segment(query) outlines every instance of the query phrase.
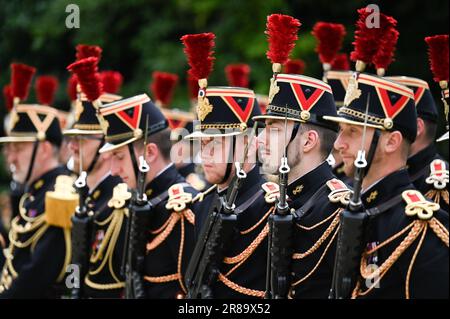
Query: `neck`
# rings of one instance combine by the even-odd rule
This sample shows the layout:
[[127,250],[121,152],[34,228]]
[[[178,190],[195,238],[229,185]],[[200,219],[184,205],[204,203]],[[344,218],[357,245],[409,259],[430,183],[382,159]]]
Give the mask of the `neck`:
[[42,163],[34,163],[32,173],[28,181],[27,182],[29,185],[35,181],[37,179],[46,173],[58,167],[59,164],[57,159],[51,159],[47,161],[43,161]]
[[415,155],[426,148],[431,144],[426,141],[420,140],[416,140],[411,146],[410,156],[414,156]]
[[322,158],[319,154],[307,154],[309,155],[304,154],[301,160],[300,160],[298,164],[291,168],[291,170],[288,176],[288,184],[290,184],[304,175],[318,167],[324,160]]
[[110,172],[109,162],[105,161],[103,161],[99,159],[93,169],[88,175],[86,181],[89,189],[92,190],[99,182],[102,178]]
[[[372,164],[367,174],[364,178],[362,184],[362,189],[365,190],[371,185],[394,172],[402,169],[406,165],[405,161],[397,160],[387,160],[377,163],[372,163]],[[387,162],[391,164],[388,165],[384,164]]]
[[163,170],[172,162],[168,161],[167,161],[160,159],[150,163],[149,162],[150,170],[147,174],[146,179],[146,185],[153,181],[161,172]]

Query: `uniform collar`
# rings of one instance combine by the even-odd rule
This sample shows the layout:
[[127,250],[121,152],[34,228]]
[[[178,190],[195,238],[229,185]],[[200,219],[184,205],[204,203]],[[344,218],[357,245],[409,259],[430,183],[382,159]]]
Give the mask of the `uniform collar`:
[[30,185],[26,187],[25,192],[30,193],[31,195],[35,194],[41,190],[46,188],[42,187],[49,184],[50,183],[52,187],[57,176],[66,174],[66,171],[60,166],[57,167],[48,171],[32,182]]
[[361,198],[364,206],[367,208],[375,207],[400,194],[405,190],[415,188],[411,183],[408,173],[406,169],[401,169],[386,176],[371,186],[363,192]]
[[437,153],[437,149],[433,143],[428,146],[414,155],[409,158],[407,162],[408,172],[411,176],[418,172],[424,167],[428,165],[432,160],[436,158]]
[[98,201],[99,198],[110,198],[114,187],[121,182],[121,181],[120,177],[116,176],[112,176],[112,175],[108,173],[90,192],[88,197],[94,201]]
[[158,174],[151,182],[146,185],[145,191],[148,197],[151,198],[157,196],[165,191],[167,191],[169,187],[176,183],[180,182],[180,176],[174,164],[172,163],[169,165],[160,172]]
[[304,202],[309,198],[326,182],[334,177],[332,169],[326,161],[324,161],[318,166],[312,170],[291,183],[287,188],[288,192],[287,193],[289,198],[293,201],[299,201]]

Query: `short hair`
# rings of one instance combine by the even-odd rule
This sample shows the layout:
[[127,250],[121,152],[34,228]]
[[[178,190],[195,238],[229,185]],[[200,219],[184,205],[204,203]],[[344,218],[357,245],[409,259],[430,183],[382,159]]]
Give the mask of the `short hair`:
[[327,128],[321,126],[310,124],[304,124],[300,124],[299,132],[302,133],[312,130],[317,132],[320,140],[320,152],[323,158],[323,159],[327,158],[333,149],[334,143],[337,137],[337,132]]
[[438,125],[437,123],[429,120],[425,119],[422,118],[423,121],[425,126],[425,136],[428,142],[434,142],[434,140],[436,137],[436,136]]
[[[167,128],[163,130],[148,136],[147,143],[153,143],[156,145],[164,160],[169,160],[172,146],[172,143],[170,139],[171,132],[169,128]],[[144,140],[140,139],[134,143],[136,148],[140,150],[143,148],[143,141]]]

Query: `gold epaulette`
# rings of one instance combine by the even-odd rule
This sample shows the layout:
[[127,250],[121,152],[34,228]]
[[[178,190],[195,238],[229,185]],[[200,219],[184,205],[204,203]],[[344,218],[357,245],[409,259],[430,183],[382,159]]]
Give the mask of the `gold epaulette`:
[[79,197],[74,188],[73,187],[74,180],[71,176],[61,175],[56,178],[55,191],[47,191],[45,198],[45,214],[44,220],[49,225],[64,228],[72,228],[71,218],[74,213],[79,201]]
[[266,202],[270,204],[275,202],[280,195],[279,186],[277,183],[271,182],[267,182],[262,185],[262,189],[266,192],[265,193],[264,197]]
[[449,182],[449,171],[446,167],[446,163],[443,160],[437,159],[430,163],[430,174],[426,179],[426,183],[432,185],[436,189],[440,190],[445,189],[447,185]]
[[201,202],[203,201],[204,197],[213,191],[217,188],[217,184],[215,184],[210,187],[210,188],[203,192],[199,193],[192,199],[192,203],[194,203],[198,201]]
[[406,202],[405,213],[408,216],[417,216],[421,220],[428,220],[432,218],[435,211],[439,211],[440,207],[438,203],[431,202],[426,199],[419,191],[415,190],[407,190],[402,193],[402,199]]
[[345,183],[338,179],[334,178],[326,182],[327,185],[331,192],[329,193],[328,197],[331,203],[341,203],[342,205],[346,205],[349,203],[351,191],[347,186]]
[[132,192],[129,192],[128,187],[126,183],[119,183],[119,184],[115,186],[113,190],[113,194],[112,198],[108,201],[108,207],[112,208],[117,209],[123,208],[127,202],[132,196]]
[[188,204],[192,202],[192,194],[184,191],[184,188],[182,184],[173,184],[168,190],[168,196],[169,194],[168,200],[165,207],[166,209],[171,211],[180,212],[187,208],[187,204]]

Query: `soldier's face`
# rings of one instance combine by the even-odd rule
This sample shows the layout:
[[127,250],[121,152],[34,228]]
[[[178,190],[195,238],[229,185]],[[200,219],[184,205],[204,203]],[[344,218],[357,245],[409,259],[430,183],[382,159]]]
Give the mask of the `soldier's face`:
[[[362,126],[340,123],[340,131],[336,140],[334,144],[335,149],[338,150],[344,164],[344,171],[347,177],[353,177],[355,170],[354,162],[357,156],[358,151],[361,149],[361,144],[363,136],[363,128]],[[365,144],[364,148],[366,152],[366,157],[370,146],[371,141],[374,133],[374,129],[368,127],[366,133]]]
[[217,137],[213,138],[201,138],[201,159],[206,179],[209,183],[214,184],[220,183],[224,178],[227,166],[227,162],[229,161],[229,153],[231,150],[231,138],[225,137]]
[[[262,168],[265,173],[270,174],[278,174],[278,171],[284,151],[285,145],[289,142],[292,132],[294,123],[291,121],[287,121],[279,120],[267,119],[265,129],[258,135],[258,147],[259,157],[262,163]],[[285,136],[285,130],[286,132],[286,139]]]
[[[117,176],[121,177],[122,181],[127,184],[129,188],[134,189],[136,188],[136,178],[132,161],[129,151],[128,144],[118,148],[112,151],[111,164],[111,173],[113,176]],[[141,155],[135,150],[136,159]]]
[[102,136],[100,135],[88,135],[84,136],[80,135],[81,136],[71,137],[69,140],[69,148],[72,154],[74,161],[74,171],[78,172],[80,169],[80,161],[82,166],[82,170],[85,171],[89,168],[97,152],[101,142]]
[[9,164],[9,168],[12,174],[12,178],[16,181],[20,183],[24,183],[29,168],[33,147],[33,142],[17,142],[13,143],[7,143],[5,146],[5,154],[7,157],[7,163]]

